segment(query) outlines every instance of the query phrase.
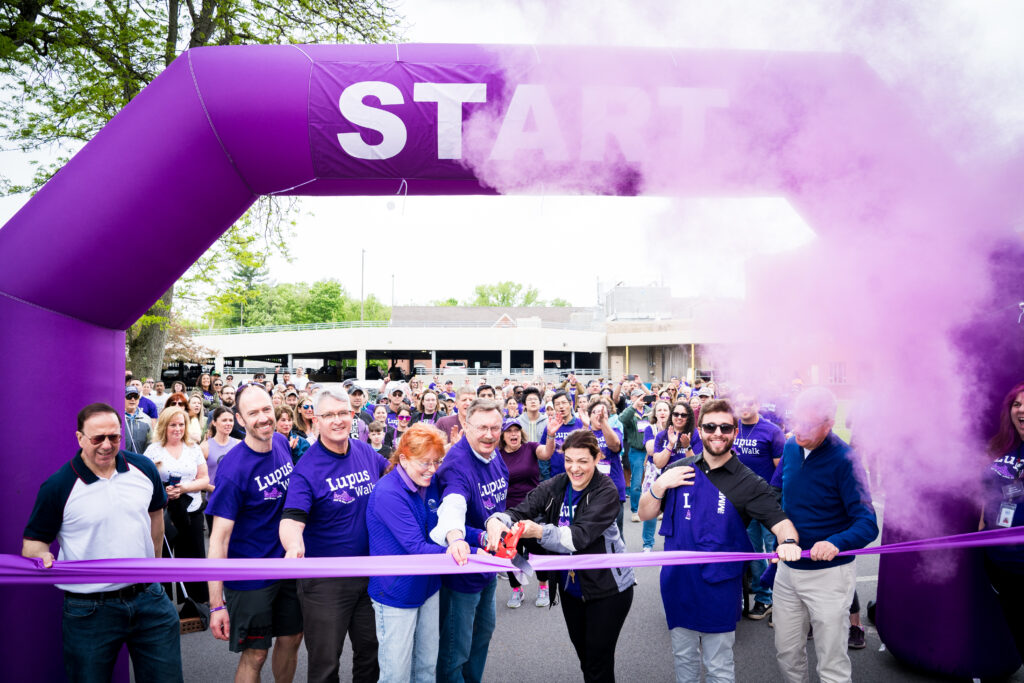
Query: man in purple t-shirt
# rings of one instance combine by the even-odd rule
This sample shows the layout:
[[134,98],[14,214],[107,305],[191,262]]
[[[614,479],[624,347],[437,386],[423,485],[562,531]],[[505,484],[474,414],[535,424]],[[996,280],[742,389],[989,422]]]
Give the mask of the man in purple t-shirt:
[[458,410],[456,414],[447,416],[438,420],[435,426],[444,434],[449,447],[460,440],[465,430],[465,414],[468,407],[476,398],[476,392],[471,386],[459,387],[456,398]]
[[[281,557],[284,553],[277,533],[292,469],[291,452],[285,437],[276,433],[273,404],[267,392],[258,385],[250,385],[237,394],[237,419],[246,432],[245,439],[224,456],[218,466],[217,485],[210,497],[207,512],[214,518],[208,553],[209,559]],[[229,650],[241,653],[235,681],[258,681],[274,637],[273,669],[278,680],[292,680],[297,662],[297,653],[302,640],[303,623],[294,580],[210,582],[210,629],[216,639],[229,640]]]
[[[486,547],[485,521],[492,513],[506,510],[509,472],[497,449],[503,422],[500,403],[486,399],[474,399],[461,414],[465,417],[465,435],[450,448],[437,474],[443,497],[438,510],[438,524],[428,534],[437,545],[448,546],[463,538],[471,547]],[[447,575],[443,577],[440,600],[440,644],[437,666],[437,681],[481,681],[491,637],[496,624],[495,594],[497,579],[493,573]],[[452,550],[457,563],[465,559]]]
[[[346,391],[324,388],[316,397],[314,410],[319,439],[306,451],[292,475],[280,528],[280,536],[287,558],[368,556],[369,552],[366,512],[370,494],[388,466],[388,462],[367,444],[350,436],[354,418],[350,399]],[[339,661],[347,634],[353,647],[352,680],[374,682],[379,678],[378,649],[374,612],[368,592],[368,578],[364,577],[299,579],[298,593],[306,629],[306,646],[309,656],[309,681],[338,681]]]
[[[786,438],[779,427],[759,416],[759,399],[753,392],[742,390],[735,395],[740,421],[735,442],[735,449],[741,462],[767,482],[771,481],[775,469],[781,459]],[[755,620],[760,620],[770,613],[772,604],[772,589],[759,581],[767,566],[766,560],[756,560],[748,563],[748,570],[750,578],[750,592],[755,596],[755,603],[746,616]],[[774,552],[776,543],[775,536],[758,520],[752,519],[747,530],[754,552]]]

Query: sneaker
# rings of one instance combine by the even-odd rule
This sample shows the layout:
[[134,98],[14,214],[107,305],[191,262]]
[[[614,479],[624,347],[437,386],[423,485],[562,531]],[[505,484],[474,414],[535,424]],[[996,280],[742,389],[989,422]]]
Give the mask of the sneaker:
[[524,598],[524,591],[520,587],[512,591],[511,595],[506,604],[507,607],[513,609],[518,608],[522,605]]
[[865,630],[861,627],[854,625],[850,625],[848,644],[849,649],[863,649],[866,647],[865,636]]
[[548,607],[550,604],[549,589],[545,587],[540,587],[538,593],[535,603],[535,607]]
[[772,606],[756,601],[755,602],[753,608],[750,609],[747,617],[753,620],[761,620],[770,614],[772,610]]
[[647,553],[652,552],[653,548],[649,547],[644,547],[643,550],[644,553]]
[[631,521],[634,523],[638,523],[641,521],[639,516],[637,512],[633,512],[632,514]]
[[498,572],[497,575],[499,580],[509,581],[508,580],[508,574],[505,572]]
[[773,620],[773,616],[771,612],[769,612],[768,615],[767,622],[769,627],[774,628]]
[[807,638],[809,640],[813,640],[813,625],[810,625],[809,628]]

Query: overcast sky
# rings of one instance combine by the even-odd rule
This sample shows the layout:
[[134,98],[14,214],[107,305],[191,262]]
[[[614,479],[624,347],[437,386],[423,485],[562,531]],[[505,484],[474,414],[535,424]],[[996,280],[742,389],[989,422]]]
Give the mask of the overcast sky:
[[[281,282],[337,277],[354,296],[360,293],[360,249],[366,249],[366,290],[388,303],[392,298],[392,274],[396,304],[422,304],[446,297],[471,298],[474,285],[508,279],[536,286],[544,298],[562,297],[577,305],[594,305],[600,280],[605,289],[618,282],[641,284],[662,281],[678,296],[740,296],[743,291],[743,267],[749,258],[763,258],[814,239],[813,233],[783,198],[683,199],[535,196],[527,197],[305,198],[292,247],[294,262],[271,261],[271,279]],[[691,2],[546,2],[486,0],[410,0],[398,6],[406,18],[404,36],[409,42],[603,44],[715,48],[858,51],[890,82],[899,83],[930,64],[960,60],[959,73],[1011,75],[1023,64],[1019,35],[1023,4],[1011,1],[896,3],[909,9],[892,18],[893,31],[866,31],[855,25],[882,6],[889,15],[893,6],[883,2],[776,0]],[[684,255],[660,254],[654,232],[667,222],[692,235],[691,243],[710,246],[695,264]],[[1015,92],[1003,92],[996,105],[986,104],[983,115],[1015,125],[1003,127],[1018,132],[1024,116],[1018,80]],[[23,181],[30,172],[24,158],[6,152],[0,158],[6,174]],[[0,199],[0,222],[8,220],[27,198]]]

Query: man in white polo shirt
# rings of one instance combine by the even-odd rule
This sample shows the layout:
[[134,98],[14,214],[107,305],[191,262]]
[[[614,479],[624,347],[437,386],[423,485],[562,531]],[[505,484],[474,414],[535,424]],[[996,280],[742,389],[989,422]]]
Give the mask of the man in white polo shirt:
[[[121,415],[107,404],[93,403],[80,410],[77,423],[78,454],[42,484],[24,534],[22,556],[41,559],[47,569],[54,563],[49,547],[56,540],[60,546],[59,559],[63,561],[121,558],[158,558],[164,533],[163,512],[168,497],[154,463],[144,456],[119,450],[121,439]],[[127,643],[137,681],[182,681],[178,614],[159,583],[143,584],[106,583],[102,584],[56,584],[65,591],[63,615],[63,648],[66,674],[71,681],[110,681],[120,648]]]

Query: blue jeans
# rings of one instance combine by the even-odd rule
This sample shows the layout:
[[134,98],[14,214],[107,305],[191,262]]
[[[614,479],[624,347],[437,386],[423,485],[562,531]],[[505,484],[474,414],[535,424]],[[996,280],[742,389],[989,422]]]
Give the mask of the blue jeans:
[[435,682],[439,637],[439,593],[434,593],[420,608],[400,608],[389,606],[373,601],[378,644],[379,678],[380,683],[431,683]]
[[442,586],[440,593],[440,639],[437,666],[437,682],[442,683],[481,682],[486,662],[490,640],[496,624],[495,596],[497,581],[496,576],[478,593],[462,593]]
[[631,512],[636,514],[641,494],[641,487],[644,475],[644,463],[647,451],[630,448],[629,453],[629,462],[631,474],[629,492]]
[[87,599],[65,596],[62,623],[65,670],[69,681],[79,682],[110,681],[121,646],[127,644],[137,682],[179,682],[183,681],[180,645],[180,626],[178,613],[160,584],[152,582],[146,590],[130,599],[105,598]]
[[644,520],[642,528],[642,539],[644,548],[653,548],[655,543],[655,535],[658,522],[657,518],[654,519],[645,521]]
[[[750,572],[750,591],[755,597],[756,601],[766,605],[772,605],[772,589],[761,584],[760,577],[767,568],[767,562],[763,560],[753,560],[748,563],[747,571]],[[747,529],[748,536],[755,552],[774,552],[776,545],[776,537],[757,520],[752,520]]]

